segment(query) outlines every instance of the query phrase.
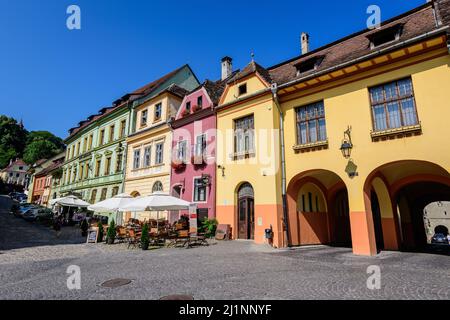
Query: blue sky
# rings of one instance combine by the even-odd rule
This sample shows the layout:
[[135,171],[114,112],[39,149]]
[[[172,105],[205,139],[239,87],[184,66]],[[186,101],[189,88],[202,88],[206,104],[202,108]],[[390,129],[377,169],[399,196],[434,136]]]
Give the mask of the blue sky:
[[[367,17],[366,8],[373,3],[381,7],[383,21],[426,2],[425,0],[357,0],[335,1],[271,0],[253,1],[247,0],[209,1],[79,0],[0,0],[0,92],[1,96],[0,113],[23,120],[28,130],[48,130],[63,138],[67,137],[67,130],[82,120],[126,93],[135,89],[186,63],[190,64],[201,82],[206,78],[215,79],[220,78],[220,59],[226,55],[232,56],[234,68],[241,68],[249,62],[253,50],[257,62],[266,67],[273,65],[298,55],[300,51],[299,36],[302,31],[309,32],[313,49],[365,28]],[[82,30],[69,31],[66,27],[66,9],[71,3],[81,7]]]

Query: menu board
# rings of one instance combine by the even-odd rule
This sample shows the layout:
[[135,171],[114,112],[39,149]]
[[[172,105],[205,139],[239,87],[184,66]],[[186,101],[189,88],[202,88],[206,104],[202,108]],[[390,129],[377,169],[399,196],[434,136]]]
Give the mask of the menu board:
[[88,230],[87,243],[97,243],[98,235],[99,231],[98,227],[93,227]]
[[195,204],[191,204],[189,207],[189,218],[190,216],[189,225],[189,232],[191,236],[197,236],[198,229],[197,220],[197,207]]

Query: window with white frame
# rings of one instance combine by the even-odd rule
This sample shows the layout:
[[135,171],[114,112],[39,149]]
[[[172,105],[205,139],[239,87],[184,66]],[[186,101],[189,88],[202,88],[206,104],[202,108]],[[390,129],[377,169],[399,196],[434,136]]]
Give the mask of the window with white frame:
[[196,142],[194,152],[195,150],[195,156],[203,156],[207,146],[206,138],[206,134],[202,134],[196,137]]
[[187,141],[185,140],[178,142],[177,151],[177,160],[185,162],[187,158]]
[[206,186],[201,178],[198,178],[194,179],[194,197],[193,201],[196,202],[205,202],[206,200],[207,186]]
[[148,110],[143,110],[141,113],[141,126],[145,126],[147,124],[148,116]]
[[158,181],[156,181],[153,186],[152,189],[152,193],[158,192],[162,192],[163,190],[163,186],[162,182]]
[[134,150],[133,165],[133,169],[139,169],[140,167],[140,149],[136,149],[138,150]]
[[151,163],[151,146],[146,146],[144,150],[144,167],[150,167]]
[[156,148],[155,163],[156,164],[158,165],[163,163],[163,151],[164,143],[161,142],[161,143],[156,144]]

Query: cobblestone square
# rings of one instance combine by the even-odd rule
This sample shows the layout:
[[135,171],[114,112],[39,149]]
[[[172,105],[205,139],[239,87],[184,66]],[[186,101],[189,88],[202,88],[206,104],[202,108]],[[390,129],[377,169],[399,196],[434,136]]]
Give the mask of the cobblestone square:
[[[443,255],[391,252],[383,252],[375,257],[353,256],[350,249],[323,246],[288,250],[276,250],[249,242],[216,242],[207,247],[187,249],[163,249],[144,251],[137,249],[128,250],[125,244],[109,246],[103,244],[86,245],[76,229],[65,228],[61,238],[57,240],[52,230],[14,217],[6,212],[0,212],[0,299],[68,299],[72,300],[95,299],[155,299],[174,294],[191,295],[197,300],[210,299],[237,300],[242,299],[339,299],[450,299],[450,279],[449,256]],[[368,278],[367,269],[371,264],[381,268],[381,290],[368,290],[366,283]],[[71,264],[81,268],[81,290],[69,290],[66,285],[69,275],[65,272]],[[132,280],[129,284],[115,288],[101,287],[102,282],[118,278]]]

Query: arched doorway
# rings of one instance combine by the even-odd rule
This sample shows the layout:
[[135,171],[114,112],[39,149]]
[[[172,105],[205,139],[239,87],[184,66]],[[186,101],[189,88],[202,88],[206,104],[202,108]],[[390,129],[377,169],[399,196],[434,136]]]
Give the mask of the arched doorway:
[[291,245],[295,246],[323,244],[350,247],[352,243],[351,239],[349,205],[347,189],[344,182],[336,173],[322,169],[317,169],[298,174],[290,181],[287,191]]
[[253,240],[254,238],[254,231],[255,227],[254,216],[254,191],[252,185],[248,183],[243,183],[239,188],[237,193],[238,203],[238,213],[237,211],[238,219],[238,239]]
[[450,201],[450,174],[443,168],[431,162],[415,160],[404,160],[386,164],[373,171],[368,177],[364,188],[366,197],[366,211],[372,214],[377,247],[377,251],[384,250],[396,250],[429,252],[431,239],[435,232],[428,224],[425,208],[433,202]]

